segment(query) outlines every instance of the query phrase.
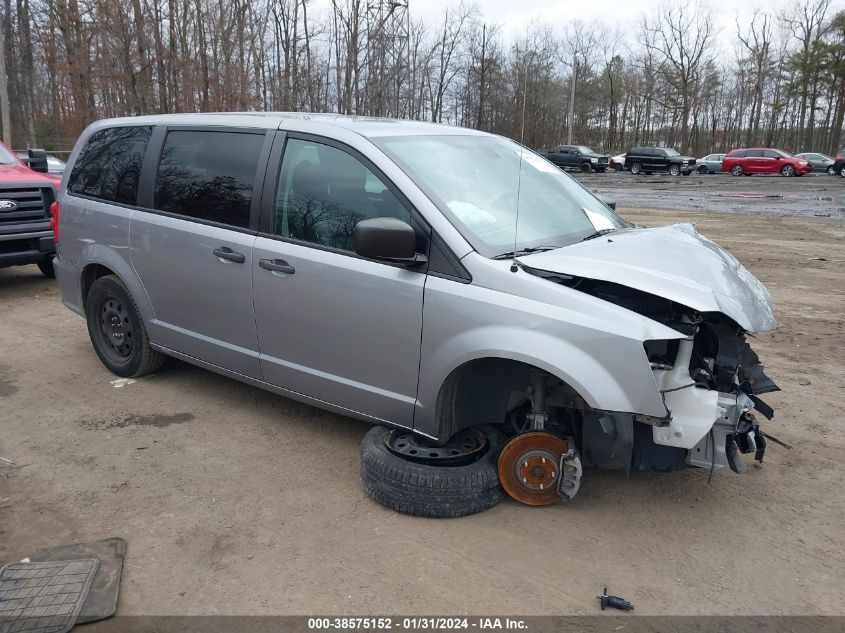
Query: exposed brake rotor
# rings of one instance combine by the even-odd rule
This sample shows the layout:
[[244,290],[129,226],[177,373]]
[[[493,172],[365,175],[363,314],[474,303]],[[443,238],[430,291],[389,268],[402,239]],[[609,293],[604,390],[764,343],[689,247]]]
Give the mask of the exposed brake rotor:
[[501,484],[509,496],[522,503],[535,506],[550,505],[560,501],[561,473],[562,460],[570,451],[569,443],[564,439],[549,432],[535,431],[521,434],[514,437],[501,450],[498,461],[498,473]]

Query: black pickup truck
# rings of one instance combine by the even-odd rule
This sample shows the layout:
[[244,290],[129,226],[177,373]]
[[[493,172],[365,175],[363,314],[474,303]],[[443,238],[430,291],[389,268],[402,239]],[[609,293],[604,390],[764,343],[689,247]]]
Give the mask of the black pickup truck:
[[595,152],[590,148],[585,146],[571,145],[558,145],[552,151],[541,150],[537,153],[561,168],[565,168],[578,169],[585,173],[590,171],[603,172],[608,168],[608,157]]
[[627,152],[623,168],[636,175],[641,173],[650,174],[654,172],[667,172],[674,177],[680,174],[688,175],[695,169],[696,159],[692,157],[684,156],[672,148],[659,147],[634,147]]

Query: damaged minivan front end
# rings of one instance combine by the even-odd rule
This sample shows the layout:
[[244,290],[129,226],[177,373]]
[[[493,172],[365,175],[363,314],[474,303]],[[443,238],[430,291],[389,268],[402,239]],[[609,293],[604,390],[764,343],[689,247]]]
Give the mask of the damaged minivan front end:
[[643,349],[666,413],[662,417],[635,411],[585,411],[581,432],[581,456],[584,464],[607,468],[669,471],[689,466],[717,469],[727,465],[736,472],[746,471],[740,454],[751,454],[762,462],[767,438],[752,410],[771,420],[774,412],[759,396],[780,389],[764,372],[759,359],[747,340],[751,333],[769,330],[775,326],[770,297],[764,286],[733,256],[700,235],[689,223],[661,227],[622,229],[564,249],[530,255],[520,259],[524,271],[619,306],[677,331],[677,338],[643,341]]

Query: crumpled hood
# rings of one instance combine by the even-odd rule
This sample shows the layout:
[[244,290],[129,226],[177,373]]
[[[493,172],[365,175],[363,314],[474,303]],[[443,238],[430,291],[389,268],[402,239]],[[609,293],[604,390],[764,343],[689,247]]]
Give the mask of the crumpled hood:
[[662,227],[620,230],[601,237],[559,249],[519,257],[521,263],[536,269],[619,284],[671,300],[701,312],[722,312],[747,331],[756,332],[772,329],[776,324],[768,291],[736,258],[713,242],[699,235],[692,224],[676,224]]

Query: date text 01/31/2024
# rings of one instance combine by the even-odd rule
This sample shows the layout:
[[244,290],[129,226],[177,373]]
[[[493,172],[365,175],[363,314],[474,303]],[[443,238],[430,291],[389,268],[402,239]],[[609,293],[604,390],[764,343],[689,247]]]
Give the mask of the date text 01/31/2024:
[[352,617],[308,618],[308,628],[312,630],[471,630],[527,630],[527,623],[520,618],[480,617],[475,618],[459,617],[426,617],[421,616],[400,618],[386,617]]

